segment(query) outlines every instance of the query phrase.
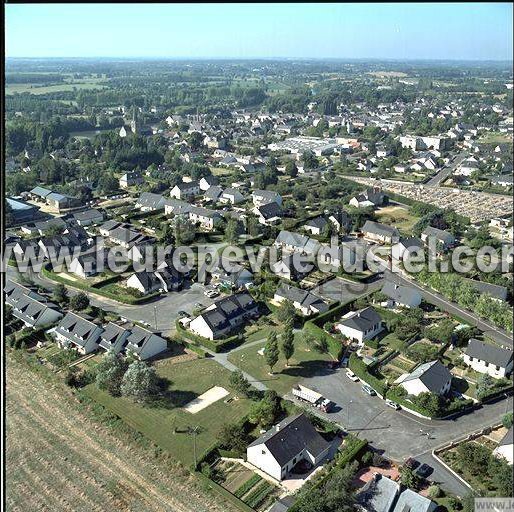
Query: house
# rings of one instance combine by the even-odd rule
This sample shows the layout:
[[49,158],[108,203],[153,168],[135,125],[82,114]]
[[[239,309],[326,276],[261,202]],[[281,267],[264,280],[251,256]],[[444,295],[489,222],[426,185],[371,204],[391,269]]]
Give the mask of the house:
[[281,206],[282,206],[282,199],[281,195],[276,192],[272,191],[264,190],[254,190],[252,193],[252,199],[254,206],[258,207],[269,203],[274,202]]
[[443,252],[447,251],[455,245],[456,241],[455,237],[447,231],[442,230],[435,228],[431,226],[427,226],[421,234],[421,239],[427,246],[430,240],[435,240],[436,245],[438,252],[442,251]]
[[311,234],[316,235],[321,235],[326,227],[329,225],[329,221],[323,217],[321,216],[309,220],[303,225],[303,229]]
[[125,349],[127,355],[131,355],[142,361],[149,359],[167,350],[167,341],[158,334],[136,324],[131,330],[131,334],[127,337]]
[[350,232],[353,226],[353,222],[349,214],[345,210],[341,209],[340,210],[330,213],[328,219],[332,224],[335,228],[338,233],[342,233],[346,234]]
[[126,284],[127,288],[132,288],[137,290],[144,295],[152,293],[164,288],[161,281],[154,272],[150,271],[143,270],[143,271],[136,272],[130,276],[127,280]]
[[501,457],[505,459],[511,466],[513,463],[513,456],[514,452],[513,439],[513,427],[511,426],[496,448],[494,449],[493,454],[497,457]]
[[199,182],[199,187],[201,191],[205,191],[212,187],[213,186],[215,186],[219,184],[219,180],[214,176],[210,175],[211,176],[206,176],[201,178]]
[[47,325],[53,324],[63,316],[57,305],[49,301],[44,297],[29,289],[10,280],[7,280],[4,290],[6,304],[11,306],[13,316],[23,322],[25,327],[36,328]]
[[104,214],[100,210],[92,208],[87,209],[73,214],[72,217],[78,225],[83,227],[102,222],[104,219]]
[[490,179],[491,185],[496,186],[507,187],[505,188],[514,186],[513,185],[513,176],[511,175],[503,175],[499,176],[492,176]]
[[471,338],[465,351],[462,355],[463,361],[474,370],[480,373],[487,374],[497,379],[505,377],[511,373],[513,368],[513,354],[512,350],[504,348],[472,338]]
[[95,351],[98,347],[103,328],[84,317],[72,312],[68,312],[65,317],[61,319],[54,332],[57,342],[62,348],[76,348],[78,352],[84,355]]
[[230,333],[237,327],[241,326],[250,319],[258,317],[259,313],[257,304],[248,292],[240,292],[230,296],[217,300],[194,319],[190,323],[189,327],[192,332],[198,335],[211,340],[218,339]]
[[306,460],[316,467],[328,457],[330,445],[316,430],[304,414],[300,414],[287,418],[273,427],[247,447],[247,461],[276,480],[281,481],[287,478],[287,476],[299,462]]
[[77,205],[77,199],[55,192],[52,192],[46,196],[45,200],[47,204],[54,209],[58,211],[65,209],[70,208],[75,205]]
[[163,268],[161,268],[155,272],[156,277],[161,281],[162,289],[167,293],[173,291],[177,291],[181,289],[183,285],[185,275],[177,270],[174,266],[165,264],[167,265]]
[[192,206],[191,204],[184,201],[179,200],[175,199],[169,199],[165,204],[164,210],[166,215],[171,215],[169,214],[178,215],[186,215],[188,216]]
[[364,237],[372,241],[389,244],[393,244],[397,243],[400,239],[400,235],[398,230],[394,227],[386,225],[372,221],[367,220],[361,229],[362,234],[363,233]]
[[132,332],[128,329],[112,322],[110,322],[104,327],[104,331],[101,333],[99,346],[107,351],[112,351],[116,354],[124,351],[127,339]]
[[160,194],[153,193],[147,192],[142,192],[135,204],[135,207],[139,209],[143,212],[152,211],[164,210],[167,199]]
[[401,307],[408,308],[414,308],[420,306],[423,297],[419,291],[412,287],[399,285],[389,281],[386,281],[380,292],[388,297],[385,306],[391,308]]
[[139,171],[132,171],[123,175],[119,180],[119,188],[125,189],[132,186],[141,185],[143,182],[143,177]]
[[402,237],[398,242],[391,247],[391,254],[394,259],[400,261],[404,259],[407,260],[421,253],[420,252],[423,248],[423,242],[419,238],[413,237]]
[[99,251],[97,247],[93,247],[72,258],[68,271],[84,279],[98,274],[104,271],[104,269],[108,268],[108,256],[109,252],[107,248],[101,248]]
[[29,198],[35,201],[40,202],[46,202],[46,198],[52,191],[48,189],[38,186],[35,187],[29,191]]
[[215,203],[219,201],[222,196],[223,192],[223,188],[217,185],[214,185],[207,189],[204,193],[204,199],[205,201],[209,201]]
[[372,479],[367,482],[365,486],[361,489],[357,495],[357,506],[364,512],[390,512],[394,509],[394,505],[400,493],[400,484],[381,474],[375,473]]
[[350,205],[359,208],[371,207],[382,206],[386,200],[386,195],[382,192],[380,187],[372,187],[374,188],[369,188],[364,191],[356,196],[352,197],[349,202]]
[[190,221],[198,225],[202,228],[208,230],[212,230],[222,221],[222,217],[220,213],[216,211],[201,207],[191,206],[188,216]]
[[39,207],[20,200],[8,197],[6,199],[6,206],[8,206],[13,219],[13,224],[17,224],[25,222],[31,222],[42,215],[39,213]]
[[199,185],[195,180],[190,182],[182,182],[176,185],[171,189],[170,196],[171,198],[182,199],[188,199],[200,193],[200,189]]
[[373,338],[379,334],[383,329],[382,319],[373,307],[366,307],[366,308],[353,312],[351,312],[344,316],[335,326],[336,329],[341,332],[342,335],[361,344],[365,341]]
[[221,195],[220,199],[218,200],[222,203],[237,204],[245,201],[245,197],[238,190],[234,188],[226,188]]
[[305,260],[299,253],[294,253],[292,254],[284,254],[280,260],[271,265],[271,271],[280,278],[292,281],[299,281],[305,277],[313,268],[313,265]]
[[273,299],[276,303],[280,303],[286,300],[290,300],[294,306],[302,315],[307,316],[327,311],[329,306],[319,297],[306,290],[303,290],[287,284],[281,283],[275,293]]
[[266,225],[273,225],[279,223],[283,214],[282,210],[279,204],[273,201],[269,203],[256,207],[252,210],[254,214],[258,216],[259,223]]
[[278,235],[274,243],[274,245],[290,252],[297,252],[312,256],[316,255],[320,247],[320,243],[318,241],[297,233],[281,230]]
[[400,385],[406,390],[409,395],[418,396],[420,393],[427,392],[443,396],[447,394],[451,387],[452,379],[452,375],[446,367],[439,360],[436,360],[419,365],[413,372],[404,374],[397,379],[394,383]]
[[226,286],[236,289],[247,287],[253,282],[253,274],[239,263],[223,259],[219,257],[218,261],[211,266],[210,272],[212,279]]

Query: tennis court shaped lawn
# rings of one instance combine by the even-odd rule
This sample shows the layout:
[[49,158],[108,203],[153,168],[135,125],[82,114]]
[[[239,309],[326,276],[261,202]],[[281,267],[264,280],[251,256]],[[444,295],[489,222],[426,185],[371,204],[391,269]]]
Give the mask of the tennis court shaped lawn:
[[211,359],[198,359],[173,364],[169,359],[156,364],[157,373],[170,381],[168,389],[173,404],[141,405],[122,397],[114,397],[98,389],[95,383],[90,384],[83,389],[86,395],[101,404],[128,424],[185,464],[192,465],[194,461],[193,448],[193,438],[187,434],[188,427],[200,427],[196,440],[198,458],[216,442],[217,435],[224,424],[236,422],[248,413],[251,403],[248,399],[235,399],[232,393],[193,415],[183,409],[185,405],[215,386],[220,386],[230,391],[229,382],[230,372]]
[[[334,359],[328,354],[320,353],[304,344],[302,333],[295,333],[295,352],[287,368],[285,358],[280,354],[279,360],[273,371],[273,375],[269,375],[269,370],[262,350],[266,343],[265,339],[261,342],[239,350],[234,351],[228,356],[229,361],[280,394],[284,394],[291,391],[292,386],[304,379],[328,371],[327,362]],[[281,345],[281,340],[279,336],[279,348]]]

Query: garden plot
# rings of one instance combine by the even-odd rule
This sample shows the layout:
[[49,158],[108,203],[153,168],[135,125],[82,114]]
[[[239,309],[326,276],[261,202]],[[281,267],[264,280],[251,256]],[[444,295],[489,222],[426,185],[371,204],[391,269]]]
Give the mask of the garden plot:
[[206,392],[187,404],[184,408],[185,411],[195,414],[229,395],[229,392],[225,388],[218,386],[214,386]]

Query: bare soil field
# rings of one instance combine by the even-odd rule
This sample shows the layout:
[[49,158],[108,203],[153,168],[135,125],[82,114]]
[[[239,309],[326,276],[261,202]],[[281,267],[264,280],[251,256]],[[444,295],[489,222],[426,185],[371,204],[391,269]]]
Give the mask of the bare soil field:
[[88,511],[125,511],[222,512],[234,510],[230,505],[208,490],[182,467],[169,459],[155,455],[151,449],[146,450],[132,441],[122,442],[105,426],[90,419],[71,391],[64,384],[49,381],[38,373],[32,371],[10,356],[7,361],[6,384],[6,477],[7,511],[35,511],[69,512]]

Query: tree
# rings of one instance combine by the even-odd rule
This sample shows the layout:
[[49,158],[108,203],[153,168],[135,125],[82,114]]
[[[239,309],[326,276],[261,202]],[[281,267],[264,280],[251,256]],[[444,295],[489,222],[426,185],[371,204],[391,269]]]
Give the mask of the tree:
[[175,245],[186,245],[190,243],[194,240],[195,234],[195,230],[192,222],[188,219],[178,214],[172,221],[173,234],[175,241]]
[[222,447],[229,448],[241,454],[246,452],[246,449],[248,442],[247,436],[243,424],[232,424],[230,425],[224,425],[221,429],[218,435],[218,440]]
[[280,305],[277,309],[276,314],[277,320],[282,323],[289,323],[289,322],[293,323],[295,317],[296,311],[292,301],[288,299],[283,300]]
[[414,490],[418,489],[420,484],[420,480],[418,476],[414,472],[412,469],[406,466],[402,466],[400,470],[401,479],[401,483],[407,487]]
[[99,389],[107,391],[114,396],[119,396],[121,392],[120,390],[124,375],[127,370],[128,366],[127,362],[122,358],[118,356],[110,349],[103,357],[96,368],[96,383]]
[[323,354],[327,354],[329,350],[329,345],[326,337],[324,336],[318,340],[315,346],[315,350],[320,353]]
[[503,426],[508,429],[512,427],[513,423],[513,414],[514,413],[510,412],[503,416],[502,421]]
[[137,401],[142,402],[148,401],[156,396],[158,392],[158,378],[154,368],[149,366],[142,361],[133,361],[130,365],[124,375],[122,381],[120,388],[121,394],[124,396],[130,397]]
[[237,242],[239,235],[239,227],[238,223],[236,219],[230,218],[227,222],[225,228],[225,241],[230,244],[234,244]]
[[231,373],[229,382],[231,387],[238,393],[244,396],[249,396],[250,392],[251,386],[248,380],[244,376],[240,370],[236,370]]
[[441,409],[442,403],[441,397],[436,394],[428,392],[423,392],[413,398],[414,403],[419,406],[425,409],[430,416],[437,416]]
[[432,499],[434,499],[440,497],[442,493],[440,486],[436,484],[432,484],[434,485],[430,485],[428,489],[428,496]]
[[297,176],[298,174],[298,169],[294,161],[290,160],[286,163],[285,168],[285,173],[289,176],[293,178]]
[[262,400],[254,404],[251,409],[248,416],[251,422],[267,429],[273,425],[281,409],[279,398],[275,391],[267,390]]
[[265,348],[265,355],[266,361],[270,369],[270,374],[273,374],[273,367],[277,364],[279,357],[279,351],[278,346],[277,335],[275,331],[272,331],[269,336],[266,343]]
[[282,336],[282,352],[286,361],[286,366],[289,366],[289,359],[293,356],[295,348],[294,345],[294,335],[292,326],[288,325],[285,330]]
[[53,298],[57,303],[61,305],[65,305],[67,304],[69,300],[68,293],[67,289],[64,284],[58,283],[54,289],[52,294]]
[[477,398],[480,399],[484,398],[488,393],[495,385],[495,381],[493,377],[488,374],[482,374],[477,380]]
[[87,295],[83,292],[79,292],[78,294],[72,297],[71,298],[69,302],[70,302],[70,306],[72,310],[76,311],[80,311],[84,310],[89,307],[90,301]]

